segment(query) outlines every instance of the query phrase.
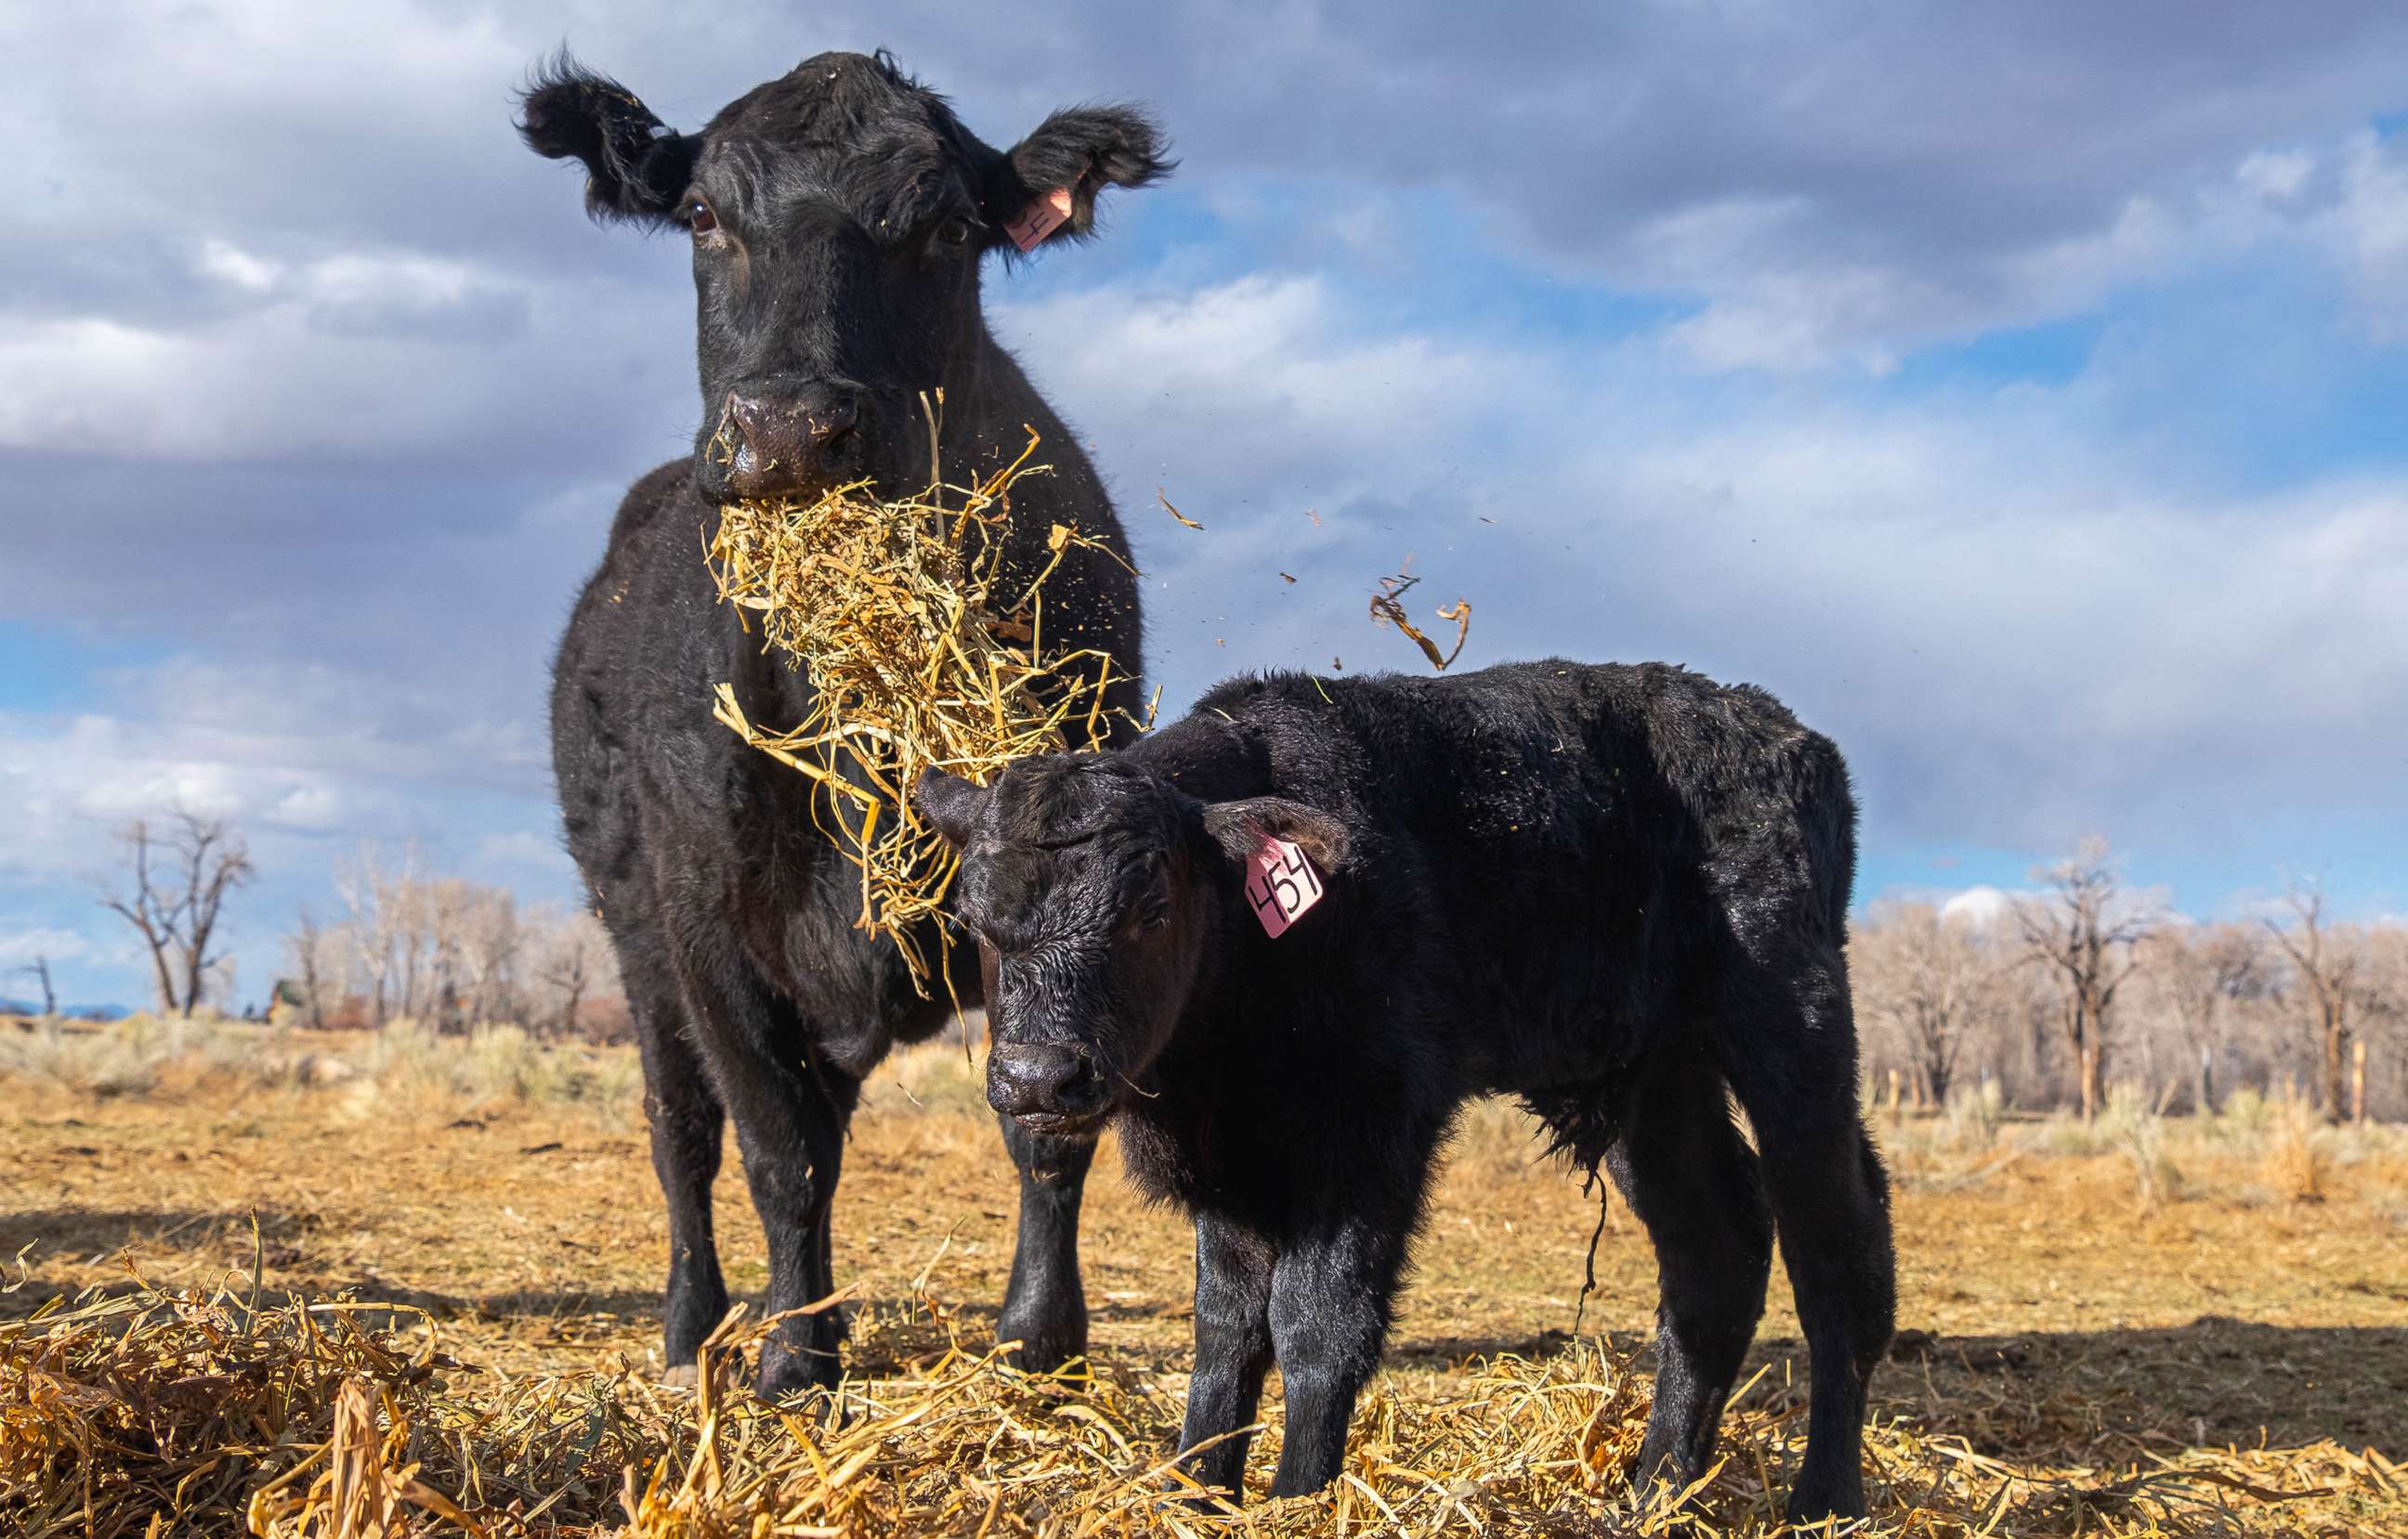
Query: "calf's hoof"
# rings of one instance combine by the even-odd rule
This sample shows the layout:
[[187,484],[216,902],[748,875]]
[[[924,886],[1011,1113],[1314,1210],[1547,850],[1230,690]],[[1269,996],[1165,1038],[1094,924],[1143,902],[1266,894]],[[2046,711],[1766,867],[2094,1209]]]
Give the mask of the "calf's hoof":
[[1180,1487],[1164,1494],[1153,1505],[1167,1517],[1191,1518],[1230,1514],[1242,1510],[1244,1491],[1221,1489],[1199,1490]]
[[697,1363],[691,1361],[671,1366],[663,1373],[660,1381],[665,1388],[690,1389],[697,1386],[699,1377]]

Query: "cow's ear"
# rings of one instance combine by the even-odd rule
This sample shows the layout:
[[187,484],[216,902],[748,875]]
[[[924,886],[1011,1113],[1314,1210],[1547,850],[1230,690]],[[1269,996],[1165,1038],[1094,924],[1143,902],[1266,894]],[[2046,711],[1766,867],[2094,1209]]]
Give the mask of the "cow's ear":
[[1255,854],[1267,837],[1280,838],[1299,847],[1324,873],[1340,871],[1346,865],[1350,851],[1349,834],[1342,821],[1326,813],[1283,798],[1263,797],[1206,805],[1201,819],[1206,834],[1230,862],[1240,864]]
[[682,223],[682,198],[702,147],[702,136],[674,134],[631,93],[612,79],[583,68],[564,50],[540,66],[522,96],[518,131],[530,149],[549,159],[580,159],[588,170],[585,199],[589,213],[597,219],[634,219],[664,223]]
[[932,768],[924,771],[916,783],[914,800],[920,813],[956,851],[967,846],[982,790],[969,780],[939,769]]
[[1105,187],[1140,188],[1166,178],[1177,164],[1164,157],[1167,142],[1160,129],[1143,110],[1123,104],[1066,108],[1054,113],[1007,154],[987,210],[990,224],[997,230],[1034,235],[1021,246],[1031,250],[1037,244],[1083,238],[1094,230],[1096,197]]

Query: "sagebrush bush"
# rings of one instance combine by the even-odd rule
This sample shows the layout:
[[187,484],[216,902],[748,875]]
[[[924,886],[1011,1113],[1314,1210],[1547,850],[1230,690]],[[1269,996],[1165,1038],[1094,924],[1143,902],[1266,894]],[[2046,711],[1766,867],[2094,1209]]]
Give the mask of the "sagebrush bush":
[[1986,1151],[1996,1147],[2004,1122],[2006,1110],[2002,1090],[1995,1080],[1985,1079],[1974,1087],[1958,1089],[1951,1092],[1942,1115],[1947,1139],[1957,1148],[1971,1151]]
[[2097,1124],[2098,1133],[2128,1161],[2133,1173],[2136,1199],[2143,1211],[2153,1210],[2180,1194],[2181,1174],[2164,1151],[2165,1117],[2138,1086],[2111,1087],[2106,1106]]
[[353,1092],[365,1111],[398,1099],[473,1109],[499,1104],[574,1104],[585,1106],[606,1121],[622,1121],[634,1117],[641,1097],[641,1062],[631,1052],[540,1042],[515,1025],[482,1026],[465,1035],[442,1035],[409,1018],[399,1018],[379,1032],[367,1056],[365,1080]]
[[0,1073],[94,1096],[140,1095],[154,1090],[168,1055],[165,1041],[150,1017],[134,1017],[111,1028],[92,1029],[73,1028],[56,1018],[44,1018],[32,1030],[0,1033]]
[[2257,1089],[2245,1087],[2231,1091],[2211,1122],[2215,1135],[2237,1149],[2254,1152],[2261,1149],[2275,1117],[2275,1104]]
[[2283,1197],[2296,1204],[2322,1203],[2328,1194],[2328,1177],[2331,1164],[2329,1134],[2316,1113],[2301,1099],[2286,1096],[2276,1104],[2260,1164],[2261,1178]]

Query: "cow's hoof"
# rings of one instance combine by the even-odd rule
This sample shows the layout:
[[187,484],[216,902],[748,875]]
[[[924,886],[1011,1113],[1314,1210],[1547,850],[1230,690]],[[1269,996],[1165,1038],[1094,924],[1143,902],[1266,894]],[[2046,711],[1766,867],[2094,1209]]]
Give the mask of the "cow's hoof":
[[1833,1519],[1849,1520],[1862,1518],[1866,1510],[1860,1477],[1855,1481],[1822,1483],[1803,1482],[1792,1491],[1784,1520],[1791,1526],[1801,1528]]
[[1082,1314],[1069,1322],[1016,1321],[1008,1315],[997,1320],[997,1341],[1021,1344],[1006,1353],[1006,1362],[1016,1371],[1039,1375],[1054,1373],[1087,1354],[1086,1321]]
[[[1040,1339],[1025,1342],[1020,1347],[1006,1353],[1006,1361],[1013,1369],[1032,1375],[1047,1375],[1058,1372],[1068,1365],[1085,1360],[1085,1344],[1083,1338],[1066,1338],[1051,1341]],[[998,1332],[1001,1339],[1011,1340],[1016,1338]]]
[[841,1376],[840,1364],[833,1355],[781,1348],[773,1341],[765,1344],[754,1385],[756,1397],[770,1404],[797,1405],[816,1400],[818,1415],[828,1418]]
[[683,1389],[692,1389],[697,1386],[699,1377],[697,1363],[688,1362],[670,1366],[662,1375],[660,1381],[664,1387]]

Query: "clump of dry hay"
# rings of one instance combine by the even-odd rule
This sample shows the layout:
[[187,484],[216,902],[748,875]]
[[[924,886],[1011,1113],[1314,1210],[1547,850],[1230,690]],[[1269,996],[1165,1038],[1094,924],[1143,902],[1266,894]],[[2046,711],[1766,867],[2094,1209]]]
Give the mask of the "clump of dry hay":
[[[1170,1460],[1180,1412],[1176,1388],[1109,1361],[1078,1375],[1026,1376],[962,1340],[946,1308],[928,1298],[866,1307],[853,1325],[857,1349],[887,1376],[846,1383],[838,1418],[762,1404],[744,1391],[745,1354],[763,1330],[734,1315],[707,1346],[694,1393],[658,1390],[626,1370],[516,1377],[483,1372],[447,1355],[428,1317],[345,1300],[256,1302],[237,1283],[215,1292],[156,1290],[135,1280],[0,1327],[0,1532],[31,1539],[179,1534],[286,1539],[624,1534],[630,1539],[767,1539],[767,1535],[1449,1534],[1774,1534],[1801,1440],[1805,1387],[1770,1367],[1734,1395],[1721,1460],[1678,1514],[1673,1492],[1633,1493],[1625,1474],[1643,1433],[1649,1390],[1627,1358],[1584,1341],[1554,1357],[1478,1359],[1460,1375],[1386,1375],[1363,1397],[1340,1481],[1323,1496],[1229,1508],[1187,1504]],[[1868,1429],[1870,1521],[1835,1531],[1867,1536],[2374,1532],[2402,1489],[2398,1465],[2326,1442],[2300,1449],[2116,1450],[2088,1399],[2034,1394],[2001,1380],[1995,1405],[1966,1407],[1983,1446],[1883,1418]],[[1268,1480],[1276,1416],[1252,1462],[1254,1486]],[[2048,1453],[2042,1466],[1985,1451],[2003,1444]]]
[[428,1532],[522,1533],[562,1504],[596,1507],[615,1490],[624,1463],[674,1442],[674,1424],[636,1413],[621,1383],[606,1378],[522,1383],[473,1400],[456,1393],[450,1375],[476,1373],[438,1351],[432,1331],[413,1310],[344,1300],[261,1302],[256,1291],[154,1289],[130,1271],[127,1284],[46,1304],[28,1318],[0,1323],[0,1532],[27,1538],[248,1534],[265,1539],[354,1539]]
[[1023,581],[1005,570],[1003,534],[1014,482],[1050,468],[1030,463],[1039,442],[1035,434],[1010,465],[955,488],[936,477],[923,493],[898,501],[874,501],[859,481],[808,502],[792,499],[732,503],[724,508],[707,553],[722,598],[758,620],[767,644],[809,671],[814,697],[807,719],[782,730],[748,721],[729,684],[720,685],[713,714],[750,743],[811,777],[824,789],[837,826],[820,826],[861,870],[861,925],[891,937],[924,991],[931,963],[911,931],[918,920],[938,915],[958,862],[933,828],[918,818],[910,792],[922,769],[938,766],[983,784],[1011,760],[1030,754],[1102,747],[1112,729],[1105,691],[1124,676],[1100,649],[1046,648],[1041,589],[1068,550],[1083,547],[1119,555],[1069,525],[1052,526],[1047,565]]

